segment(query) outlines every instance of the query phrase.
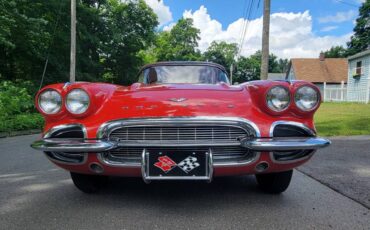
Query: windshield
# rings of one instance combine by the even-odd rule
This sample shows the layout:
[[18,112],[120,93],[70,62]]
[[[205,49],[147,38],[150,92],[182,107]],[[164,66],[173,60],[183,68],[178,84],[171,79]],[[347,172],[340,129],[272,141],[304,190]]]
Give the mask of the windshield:
[[216,67],[210,66],[203,66],[180,65],[176,66],[154,66],[143,70],[140,76],[140,81],[146,84],[164,84],[179,83],[202,84],[216,84],[222,82],[229,83],[228,77],[225,72],[220,69]]

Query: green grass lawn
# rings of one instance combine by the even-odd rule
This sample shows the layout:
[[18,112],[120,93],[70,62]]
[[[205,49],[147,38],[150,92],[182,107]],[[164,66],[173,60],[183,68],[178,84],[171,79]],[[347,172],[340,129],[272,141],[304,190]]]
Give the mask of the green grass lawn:
[[370,104],[344,103],[323,103],[317,112],[315,116],[315,123],[319,136],[338,136],[361,135],[370,135]]

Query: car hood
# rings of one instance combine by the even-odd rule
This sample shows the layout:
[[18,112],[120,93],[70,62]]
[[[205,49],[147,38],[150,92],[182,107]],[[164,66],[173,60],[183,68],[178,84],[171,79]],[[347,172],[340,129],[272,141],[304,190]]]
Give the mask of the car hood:
[[225,83],[215,84],[216,85],[206,84],[157,84],[147,85],[139,83],[135,83],[129,87],[121,87],[117,89],[117,92],[123,91],[124,92],[131,91],[135,92],[140,91],[159,91],[180,90],[188,90],[217,91],[242,91],[243,89],[242,87],[238,86],[231,86]]
[[211,115],[215,116],[220,115],[231,115],[235,116],[236,111],[245,111],[252,103],[248,91],[244,88],[240,86],[230,86],[226,84],[212,85],[197,85],[183,84],[155,85],[145,86],[141,84],[135,84],[129,87],[118,87],[102,109],[101,113],[112,115],[118,117],[146,117],[169,116],[194,116]]

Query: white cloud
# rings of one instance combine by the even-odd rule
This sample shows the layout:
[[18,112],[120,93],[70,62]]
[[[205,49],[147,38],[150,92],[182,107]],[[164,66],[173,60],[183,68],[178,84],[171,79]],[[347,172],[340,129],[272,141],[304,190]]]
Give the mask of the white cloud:
[[338,26],[325,26],[327,27],[323,27],[320,31],[324,32],[328,32],[334,30],[338,28]]
[[157,1],[159,0],[145,0],[145,1],[153,10],[156,14],[157,14],[160,26],[160,27],[169,23],[173,20],[172,13],[169,7],[165,5],[163,0]]
[[171,23],[163,27],[163,31],[169,31],[177,24],[174,22]]
[[358,13],[354,10],[349,10],[351,11],[342,12],[338,12],[334,15],[330,15],[323,17],[318,18],[319,23],[331,23],[329,22],[338,23],[353,20],[353,19],[357,14]]
[[[326,50],[335,45],[343,45],[348,41],[351,34],[346,34],[342,36],[316,36],[312,30],[312,18],[308,10],[301,13],[275,13],[271,15],[270,38],[270,51],[276,55],[283,58],[304,57],[318,57],[321,50]],[[225,41],[231,43],[238,43],[240,38],[241,31],[245,20],[241,18],[230,24],[226,29],[222,29],[221,23],[211,17],[208,13],[206,7],[202,6],[197,11],[185,11],[183,15],[186,18],[192,18],[194,21],[194,26],[201,30],[199,45],[199,50],[204,51],[208,48],[212,41]],[[262,23],[262,17],[250,21],[243,46],[242,55],[248,56],[261,49]]]

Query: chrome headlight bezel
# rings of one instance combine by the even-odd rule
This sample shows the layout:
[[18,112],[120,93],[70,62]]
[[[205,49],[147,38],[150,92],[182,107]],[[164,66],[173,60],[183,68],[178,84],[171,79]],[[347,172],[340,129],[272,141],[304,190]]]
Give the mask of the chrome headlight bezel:
[[[76,115],[80,115],[86,113],[90,107],[91,101],[90,95],[84,90],[80,88],[75,88],[68,92],[65,99],[65,105],[67,110],[72,114]],[[80,104],[78,107],[78,103]],[[72,104],[75,103],[75,105]]]
[[[300,110],[305,112],[309,112],[315,110],[318,106],[320,104],[321,96],[320,92],[315,88],[311,86],[307,85],[303,85],[296,89],[295,93],[294,94],[294,102],[297,108]],[[301,100],[306,97],[307,97],[307,95],[303,95],[304,93],[299,92],[305,89],[308,89],[315,93],[314,97],[317,97],[313,100],[312,104],[313,103],[311,107],[303,106],[305,105],[298,101]],[[301,96],[298,94],[302,94]]]
[[[266,99],[265,97],[267,107],[274,112],[276,112],[278,113],[286,111],[289,107],[291,102],[291,98],[289,89],[287,87],[279,85],[277,85],[272,87],[267,91],[266,95]],[[286,93],[287,99],[284,103],[283,107],[279,108],[279,106],[274,103],[274,99],[280,100],[282,102],[281,98],[276,98],[277,94],[272,91],[276,90],[278,90],[276,89],[282,90]]]
[[[37,104],[38,102],[38,108],[44,113],[48,115],[53,115],[58,113],[61,111],[63,104],[63,100],[62,96],[57,90],[51,89],[46,89],[38,95]],[[49,110],[42,105],[45,103],[54,103],[55,105],[53,109],[49,109]],[[45,98],[46,94],[49,94],[49,98]],[[48,100],[48,102],[46,101],[44,100]]]

